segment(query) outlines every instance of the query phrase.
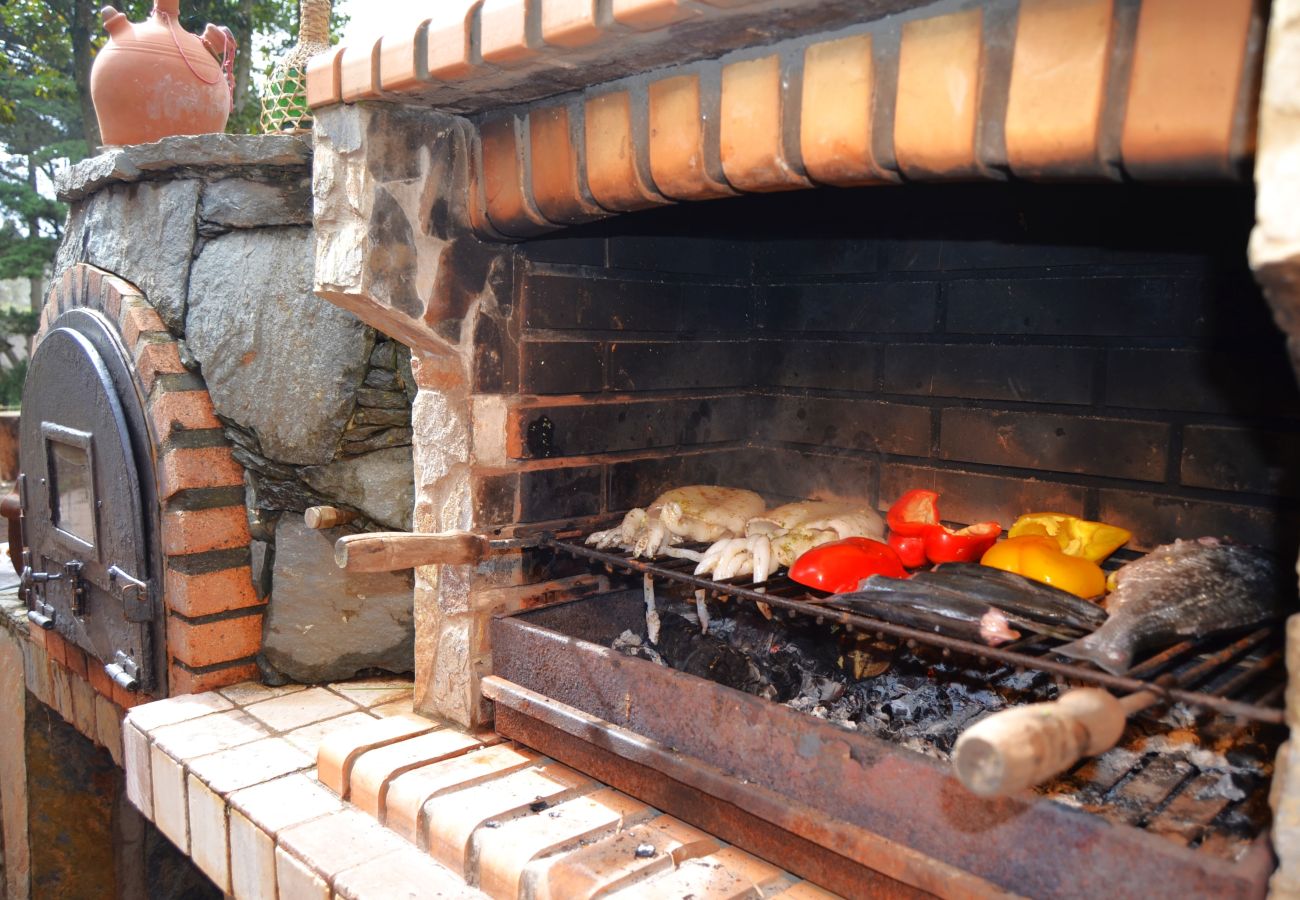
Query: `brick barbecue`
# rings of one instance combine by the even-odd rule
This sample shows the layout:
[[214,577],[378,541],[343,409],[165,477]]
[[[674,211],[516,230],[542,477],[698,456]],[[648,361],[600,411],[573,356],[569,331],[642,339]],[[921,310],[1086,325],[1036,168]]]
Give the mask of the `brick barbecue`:
[[[667,737],[628,727],[595,686],[565,699],[529,691],[532,669],[618,686],[627,707],[674,709],[672,695],[642,696],[610,674],[607,647],[549,663],[531,623],[578,642],[597,633],[593,603],[621,609],[641,580],[562,548],[677,485],[713,483],[755,489],[771,504],[811,496],[852,497],[881,512],[910,487],[940,491],[948,520],[1010,522],[1026,510],[1053,509],[1129,528],[1135,553],[1181,538],[1224,534],[1294,559],[1300,540],[1300,422],[1295,95],[1300,9],[1293,0],[1040,0],[920,3],[903,0],[487,0],[438,4],[427,18],[316,57],[307,69],[312,135],[310,238],[312,303],[346,319],[336,369],[313,369],[297,382],[353,384],[320,438],[295,444],[236,402],[240,366],[266,352],[260,344],[223,357],[203,344],[202,302],[167,303],[165,277],[94,249],[94,203],[199,176],[192,255],[276,228],[204,218],[230,163],[153,163],[137,148],[111,149],[71,178],[83,245],[68,241],[43,328],[77,308],[103,311],[129,350],[153,435],[159,555],[155,698],[222,689],[254,677],[335,683],[315,648],[291,642],[293,593],[365,597],[359,582],[295,583],[327,542],[360,548],[374,531],[451,535],[460,556],[402,557],[414,576],[367,573],[404,609],[409,665],[363,647],[350,671],[414,669],[413,711],[489,744],[488,726],[634,796],[600,794],[595,819],[667,813],[781,867],[761,876],[786,889],[798,877],[843,894],[1051,894],[1050,860],[987,865],[802,795],[827,832],[785,855],[751,820],[774,799],[716,758],[679,773],[694,795],[656,787]],[[1297,892],[1290,809],[1298,800],[1284,727],[1257,742],[1275,766],[1270,857],[1266,777],[1190,833],[1142,832],[1170,808],[1192,818],[1187,786],[1206,773],[1155,754],[1109,783],[1121,818],[1025,801],[1037,822],[1114,842],[1116,860],[1144,852],[1220,893]],[[104,679],[93,652],[59,627],[27,639],[43,648],[46,703],[78,720],[79,695],[127,707],[143,699]],[[941,798],[958,783],[904,746],[879,757],[908,776],[885,803],[956,809],[994,834],[994,806]],[[406,757],[417,745],[372,758],[377,774],[334,777],[336,790],[384,821]],[[448,850],[440,860],[494,896],[516,896],[529,879],[500,878]],[[343,509],[350,521],[314,535],[301,517],[309,506]],[[243,175],[285,191],[287,163],[247,163]],[[83,734],[114,747],[114,715],[79,719]],[[798,731],[803,713],[772,704],[753,720]],[[689,691],[717,713],[732,695],[703,680]],[[154,796],[154,821],[181,846],[198,839],[167,817]],[[330,878],[304,851],[292,851],[297,879]],[[1275,726],[1283,719],[1280,681],[1261,705]],[[134,738],[184,768],[148,726]],[[850,870],[824,863],[851,834]],[[476,821],[459,847],[496,844]],[[235,803],[216,783],[200,778],[212,804]],[[398,472],[367,495],[364,473]],[[1172,788],[1145,795],[1162,766]],[[1281,668],[1281,641],[1261,651]],[[360,624],[330,640],[358,641]]]

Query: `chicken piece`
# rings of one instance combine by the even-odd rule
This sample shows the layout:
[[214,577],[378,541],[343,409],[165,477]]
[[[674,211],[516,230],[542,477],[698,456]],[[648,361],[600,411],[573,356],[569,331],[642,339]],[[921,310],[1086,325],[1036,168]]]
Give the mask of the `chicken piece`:
[[806,500],[784,505],[753,518],[745,524],[744,538],[718,541],[705,551],[695,574],[711,574],[717,581],[752,574],[754,583],[764,582],[777,568],[789,566],[807,550],[828,542],[854,536],[883,539],[884,523],[879,514],[867,503],[858,501]]
[[675,556],[699,561],[700,553],[676,547],[684,542],[713,542],[723,538],[740,536],[749,520],[763,511],[765,504],[760,495],[746,490],[716,486],[697,485],[671,489],[662,494],[647,508],[630,510],[618,527],[594,533],[585,542],[603,550],[614,546],[631,551],[635,557]]

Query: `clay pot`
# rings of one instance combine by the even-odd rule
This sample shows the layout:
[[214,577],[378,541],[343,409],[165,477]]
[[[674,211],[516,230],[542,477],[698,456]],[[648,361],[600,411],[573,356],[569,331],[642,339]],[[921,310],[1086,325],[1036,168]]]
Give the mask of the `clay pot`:
[[108,146],[151,142],[167,136],[223,131],[232,106],[227,78],[214,54],[234,53],[228,30],[209,25],[202,39],[183,30],[179,23],[179,0],[158,0],[149,20],[131,24],[123,14],[109,5],[100,11],[110,39],[95,58],[91,73],[91,92],[103,142]]

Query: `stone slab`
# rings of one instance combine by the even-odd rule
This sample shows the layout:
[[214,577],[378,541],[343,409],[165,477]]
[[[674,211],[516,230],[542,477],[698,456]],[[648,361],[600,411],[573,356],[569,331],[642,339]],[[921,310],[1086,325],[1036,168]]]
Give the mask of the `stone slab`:
[[378,450],[364,455],[336,461],[327,465],[305,468],[300,473],[304,481],[315,490],[342,503],[360,510],[379,524],[398,530],[411,531],[414,500],[414,476],[413,453],[410,446]]

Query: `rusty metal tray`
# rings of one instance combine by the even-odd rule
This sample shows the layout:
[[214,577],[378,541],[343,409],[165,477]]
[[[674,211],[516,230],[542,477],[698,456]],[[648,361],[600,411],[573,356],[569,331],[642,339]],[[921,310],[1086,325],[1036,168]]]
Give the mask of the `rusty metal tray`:
[[1235,863],[1037,796],[985,801],[967,792],[939,762],[867,734],[847,731],[796,710],[608,649],[608,644],[625,629],[644,630],[643,606],[639,592],[623,592],[578,600],[498,618],[492,622],[494,678],[485,683],[485,694],[496,701],[498,730],[830,889],[851,896],[992,896],[1003,892],[1038,897],[1111,897],[1122,884],[1124,895],[1151,897],[1262,897],[1274,862],[1265,834]]

